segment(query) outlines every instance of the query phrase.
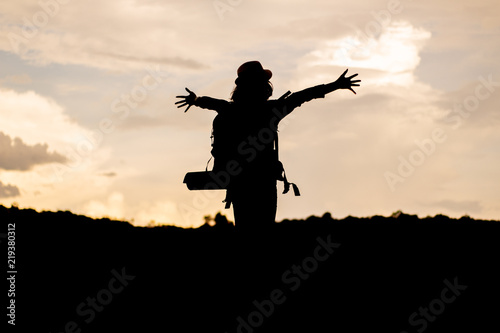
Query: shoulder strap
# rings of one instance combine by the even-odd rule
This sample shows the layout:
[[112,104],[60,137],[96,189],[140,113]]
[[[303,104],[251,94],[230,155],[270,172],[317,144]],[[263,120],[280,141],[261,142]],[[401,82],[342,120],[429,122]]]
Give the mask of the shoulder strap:
[[[296,196],[300,196],[300,192],[296,184],[295,183],[291,183],[287,180],[286,173],[283,166],[283,175],[284,189],[283,194],[285,194],[289,192],[290,186],[291,185],[293,189],[295,197]],[[279,149],[278,130],[274,131],[274,142],[277,160],[278,162],[279,160]]]

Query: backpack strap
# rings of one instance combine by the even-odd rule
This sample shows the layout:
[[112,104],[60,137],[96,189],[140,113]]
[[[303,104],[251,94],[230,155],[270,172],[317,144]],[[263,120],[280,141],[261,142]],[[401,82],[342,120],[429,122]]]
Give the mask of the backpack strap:
[[231,205],[232,201],[230,191],[228,188],[226,191],[226,196],[224,200],[221,202],[225,203],[225,209],[229,209]]
[[289,193],[288,192],[291,184],[295,196],[300,196],[300,192],[297,185],[294,183],[292,183],[288,182],[285,171],[283,171],[284,174],[283,179],[284,185],[284,189],[283,194]]
[[204,170],[208,172],[208,168],[209,164],[213,157],[212,155],[209,160],[207,162],[206,166],[206,170]]
[[[291,183],[287,180],[286,173],[283,166],[283,176],[280,180],[284,181],[284,189],[283,194],[285,194],[289,192],[290,186],[291,185],[293,189],[295,197],[296,196],[300,196],[300,192],[297,185],[295,183]],[[276,160],[279,161],[279,146],[278,133],[277,129],[274,133],[274,143],[276,154]]]

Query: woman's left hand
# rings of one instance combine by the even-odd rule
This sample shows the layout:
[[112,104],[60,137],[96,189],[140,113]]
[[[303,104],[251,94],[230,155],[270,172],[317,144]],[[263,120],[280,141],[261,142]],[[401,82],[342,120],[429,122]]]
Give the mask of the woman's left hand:
[[358,75],[357,73],[351,76],[347,77],[345,75],[347,74],[348,70],[347,68],[345,71],[335,82],[339,90],[340,89],[348,89],[354,93],[355,94],[357,93],[351,88],[355,86],[361,86],[357,83],[361,82],[361,80],[351,80]]

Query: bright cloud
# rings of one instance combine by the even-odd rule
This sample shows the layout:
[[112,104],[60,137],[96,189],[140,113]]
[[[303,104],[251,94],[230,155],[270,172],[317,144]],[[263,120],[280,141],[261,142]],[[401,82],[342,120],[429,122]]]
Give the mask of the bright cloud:
[[87,215],[93,217],[106,217],[114,219],[124,219],[125,215],[125,209],[124,194],[117,192],[112,192],[109,196],[104,202],[96,200],[92,200],[84,205],[83,212]]
[[383,29],[378,37],[367,35],[363,32],[333,40],[326,41],[319,49],[312,52],[306,57],[310,66],[334,66],[371,69],[383,72],[378,82],[385,83],[391,82],[401,85],[407,85],[414,82],[413,73],[420,61],[419,53],[423,46],[425,41],[431,37],[431,33],[421,28],[416,28],[406,21],[392,23]]
[[[2,89],[0,93],[0,117],[4,120],[0,124],[0,130],[3,144],[0,153],[1,162],[0,167],[11,170],[2,172],[2,179],[7,182],[21,189],[22,199],[20,203],[36,208],[45,209],[49,206],[67,210],[67,203],[61,202],[61,194],[66,192],[66,199],[70,202],[79,202],[99,192],[92,185],[102,185],[102,177],[98,175],[99,166],[109,158],[109,150],[92,143],[92,132],[79,125],[68,117],[64,109],[54,100],[31,91],[20,93],[13,90]],[[81,197],[75,200],[72,195],[79,192]]]
[[70,144],[77,144],[82,137],[89,135],[89,131],[85,129],[72,120],[68,116],[60,105],[50,97],[43,96],[33,91],[19,93],[13,90],[5,90],[0,90],[0,116],[3,120],[0,124],[0,131],[12,137],[20,137],[22,141],[28,144],[33,145],[40,143],[47,143],[49,148],[59,151],[64,149]]
[[155,224],[175,224],[179,226],[186,227],[191,227],[194,225],[183,220],[180,214],[176,203],[168,200],[161,200],[153,203],[152,204],[143,202],[139,205],[137,211],[134,215],[134,224],[143,226],[154,223]]

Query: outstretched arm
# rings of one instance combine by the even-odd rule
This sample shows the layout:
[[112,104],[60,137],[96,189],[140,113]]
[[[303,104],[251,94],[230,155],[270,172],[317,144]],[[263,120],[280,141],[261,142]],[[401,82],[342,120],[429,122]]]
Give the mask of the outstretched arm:
[[281,118],[282,118],[289,114],[296,108],[304,103],[317,98],[323,98],[327,94],[338,89],[348,89],[356,94],[352,87],[359,86],[360,80],[351,80],[359,74],[357,74],[347,77],[345,76],[348,70],[345,71],[337,80],[327,84],[324,84],[312,87],[290,94],[286,94],[278,100],[277,108]]
[[197,97],[195,93],[191,91],[187,88],[185,88],[189,95],[181,95],[175,97],[181,99],[174,104],[179,105],[176,107],[180,108],[187,105],[185,112],[187,112],[189,108],[193,105],[203,108],[208,109],[214,110],[218,112],[225,109],[229,104],[229,102],[225,100],[217,99],[205,96]]

